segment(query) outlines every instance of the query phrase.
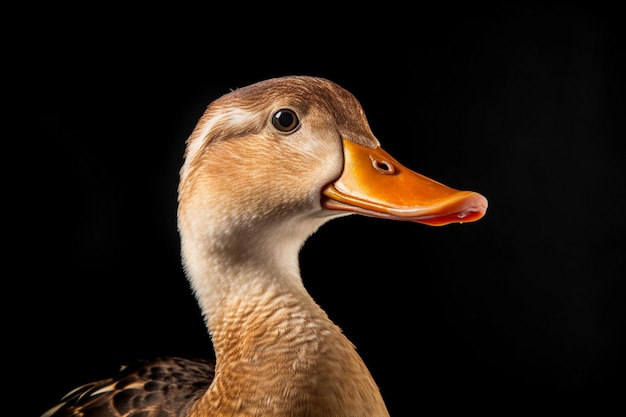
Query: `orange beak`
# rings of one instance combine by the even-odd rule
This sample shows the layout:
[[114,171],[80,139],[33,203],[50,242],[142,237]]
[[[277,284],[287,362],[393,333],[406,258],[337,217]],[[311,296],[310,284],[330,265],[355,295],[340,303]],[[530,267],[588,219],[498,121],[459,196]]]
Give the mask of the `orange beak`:
[[322,206],[327,209],[351,212],[374,217],[396,220],[411,221],[434,226],[440,226],[452,223],[473,222],[483,217],[486,212],[488,204],[486,198],[479,193],[453,189],[404,167],[380,147],[372,149],[343,138],[344,158],[344,169],[342,175],[323,190]]

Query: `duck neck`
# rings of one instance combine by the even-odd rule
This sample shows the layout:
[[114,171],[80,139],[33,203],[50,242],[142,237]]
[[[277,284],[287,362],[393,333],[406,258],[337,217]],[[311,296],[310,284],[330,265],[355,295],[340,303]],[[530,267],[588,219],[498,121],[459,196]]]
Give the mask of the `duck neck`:
[[298,246],[289,256],[281,255],[280,262],[270,256],[258,256],[249,253],[242,257],[240,250],[235,257],[220,250],[211,249],[203,255],[187,253],[187,258],[194,255],[194,269],[187,270],[211,335],[217,360],[215,378],[206,394],[196,405],[194,415],[221,415],[316,416],[389,416],[375,382],[351,343],[305,290],[297,268]]

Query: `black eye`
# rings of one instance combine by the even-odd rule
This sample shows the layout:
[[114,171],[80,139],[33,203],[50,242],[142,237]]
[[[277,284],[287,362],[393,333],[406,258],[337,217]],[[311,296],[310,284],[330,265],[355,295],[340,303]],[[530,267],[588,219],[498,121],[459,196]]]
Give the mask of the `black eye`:
[[289,109],[281,109],[274,114],[272,118],[272,123],[275,128],[282,132],[290,132],[295,130],[299,125],[299,118],[293,110]]

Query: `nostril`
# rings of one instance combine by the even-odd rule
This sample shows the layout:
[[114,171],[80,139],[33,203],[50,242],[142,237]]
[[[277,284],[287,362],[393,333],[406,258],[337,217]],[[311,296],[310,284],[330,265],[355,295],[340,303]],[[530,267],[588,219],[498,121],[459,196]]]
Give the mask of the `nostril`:
[[391,169],[392,169],[386,162],[382,161],[381,162],[377,162],[376,165],[379,168],[383,170],[388,171]]
[[373,167],[381,174],[390,175],[395,173],[395,169],[393,165],[389,162],[384,160],[378,160],[371,157],[370,156],[372,163]]

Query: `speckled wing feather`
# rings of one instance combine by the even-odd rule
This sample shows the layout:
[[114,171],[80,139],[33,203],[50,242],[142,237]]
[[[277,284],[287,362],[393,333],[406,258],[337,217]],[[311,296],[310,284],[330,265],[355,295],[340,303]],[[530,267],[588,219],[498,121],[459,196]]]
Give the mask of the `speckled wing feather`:
[[93,382],[82,386],[68,393],[57,406],[44,413],[42,417],[184,417],[190,407],[207,389],[214,377],[214,366],[212,362],[198,359],[194,360],[172,357],[140,362],[124,367],[118,377]]

